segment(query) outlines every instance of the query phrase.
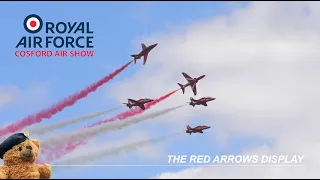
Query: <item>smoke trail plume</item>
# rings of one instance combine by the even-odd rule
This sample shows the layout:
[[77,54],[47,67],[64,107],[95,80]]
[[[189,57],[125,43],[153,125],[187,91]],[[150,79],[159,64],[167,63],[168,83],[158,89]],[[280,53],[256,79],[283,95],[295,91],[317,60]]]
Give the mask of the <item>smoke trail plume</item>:
[[65,160],[60,161],[59,164],[68,165],[68,164],[72,164],[76,165],[83,164],[101,159],[109,156],[127,152],[131,152],[139,148],[160,142],[161,141],[174,137],[178,135],[182,135],[182,132],[171,134],[164,136],[147,140],[141,141],[136,142],[128,144],[115,148],[110,148],[110,145],[106,144],[98,147],[100,148],[96,151],[88,153],[86,152],[75,157],[69,158]]
[[153,101],[149,103],[145,104],[145,110],[139,109],[141,108],[137,108],[130,110],[126,111],[106,120],[97,122],[87,127],[92,127],[106,123],[114,121],[118,119],[121,120],[123,120],[129,117],[131,117],[142,113],[146,110],[157,104],[162,101],[169,97],[173,94],[179,90],[180,89],[173,91]]
[[17,122],[0,129],[0,136],[6,135],[6,134],[15,132],[33,124],[41,122],[43,118],[49,118],[57,113],[61,111],[65,108],[74,104],[79,100],[86,97],[89,93],[96,91],[96,89],[106,83],[112,79],[126,68],[133,62],[131,60],[130,62],[120,68],[116,70],[112,73],[87,87],[79,92],[72,95],[62,100],[48,108],[40,111],[40,112],[30,115],[22,119]]
[[68,144],[67,146],[63,146],[59,149],[57,148],[53,150],[51,149],[44,149],[40,152],[46,156],[44,157],[38,157],[37,162],[35,163],[42,164],[47,163],[56,160],[60,159],[70,152],[71,152],[77,148],[77,147],[81,145],[85,145],[87,143],[84,141],[79,141],[77,142]]
[[[68,153],[72,152],[77,146],[85,144],[86,142],[83,141],[82,143],[78,144],[79,143],[74,144],[69,142],[66,147],[59,147],[53,148],[56,150],[45,152],[42,153],[46,155],[46,156],[55,157],[61,157]],[[87,127],[89,129],[105,123],[112,122],[118,119],[123,120],[129,117],[143,113],[144,111],[139,108],[135,108],[135,109],[124,112],[119,114],[114,117],[111,118],[104,121],[100,121],[92,125]],[[180,89],[175,90],[149,103],[145,104],[145,108],[146,110],[169,97]],[[54,155],[58,150],[59,148],[59,150],[64,149],[64,151],[62,152],[59,151],[59,155]],[[70,151],[65,149],[71,149]]]
[[55,149],[41,152],[46,155],[46,162],[50,162],[50,161],[59,159],[65,155],[71,152],[80,146],[86,144],[84,140],[77,142],[72,142],[80,139],[87,139],[106,132],[114,130],[119,130],[126,127],[133,125],[146,120],[153,119],[166,114],[182,107],[186,105],[181,105],[179,106],[173,107],[162,110],[155,112],[143,115],[139,117],[134,117],[131,119],[127,121],[119,122],[114,122],[91,128],[88,128],[81,131],[70,134],[63,135],[56,138],[57,139],[53,138],[47,140],[43,142],[42,146],[47,147],[51,146],[53,144],[58,144],[69,143],[66,147],[53,148]]
[[42,147],[47,148],[47,147],[51,147],[55,145],[59,145],[67,143],[75,142],[75,141],[87,139],[106,132],[114,130],[118,130],[138,123],[147,120],[156,118],[164,115],[168,113],[184,106],[186,105],[181,105],[174,107],[168,108],[154,112],[147,114],[142,115],[138,117],[134,117],[131,119],[127,121],[118,122],[114,122],[90,128],[88,128],[62,135],[56,136],[53,137],[43,141],[42,143]]
[[120,108],[124,106],[119,106],[121,107],[118,107],[102,111],[84,115],[73,118],[67,119],[57,122],[57,123],[44,126],[36,127],[28,130],[34,135],[40,135],[44,134],[48,132],[51,132],[57,129],[66,127],[67,126],[73,124],[78,123],[85,120],[100,116],[115,110]]

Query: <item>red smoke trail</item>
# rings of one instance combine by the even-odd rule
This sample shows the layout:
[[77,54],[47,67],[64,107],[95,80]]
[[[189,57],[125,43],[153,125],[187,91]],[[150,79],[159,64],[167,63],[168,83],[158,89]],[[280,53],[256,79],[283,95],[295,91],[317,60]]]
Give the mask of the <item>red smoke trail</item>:
[[0,136],[6,135],[6,134],[15,132],[33,124],[41,122],[43,118],[49,118],[57,113],[61,111],[65,108],[74,104],[79,100],[86,97],[89,93],[96,91],[96,89],[106,83],[112,79],[121,72],[133,62],[131,60],[130,62],[123,66],[107,76],[103,77],[103,78],[77,93],[74,94],[60,101],[52,106],[37,113],[28,116],[21,120],[17,122],[0,129]]
[[[114,117],[108,119],[103,121],[100,121],[91,125],[86,127],[87,128],[93,127],[94,126],[99,125],[117,120],[117,119],[122,120],[142,113],[146,110],[157,104],[162,101],[169,97],[180,89],[177,89],[151,102],[146,104],[145,106],[145,110],[138,108],[133,109],[119,114]],[[76,149],[79,146],[86,144],[86,142],[84,141],[80,141],[75,143],[70,143],[64,148],[56,148],[56,150],[52,151],[51,151],[47,153],[43,151],[42,153],[46,154],[48,155],[45,155],[50,157],[46,160],[49,162],[55,160],[57,160],[61,158],[65,155],[70,153]]]
[[[54,161],[55,160],[59,159],[76,149],[79,146],[84,145],[87,143],[84,141],[79,141],[75,143],[71,143],[64,147],[61,147],[54,150],[51,149],[46,151],[47,150],[43,150],[42,153],[46,155],[46,158],[42,159],[40,157],[37,161],[38,164],[42,164]],[[61,148],[65,149],[63,151],[59,151],[60,148],[63,149]]]

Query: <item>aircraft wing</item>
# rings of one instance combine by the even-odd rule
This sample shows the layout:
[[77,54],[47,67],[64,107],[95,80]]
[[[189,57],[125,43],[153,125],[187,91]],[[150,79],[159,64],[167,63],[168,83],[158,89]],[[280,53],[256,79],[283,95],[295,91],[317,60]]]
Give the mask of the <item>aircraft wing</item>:
[[144,56],[144,60],[143,65],[146,63],[148,55],[148,54],[147,52]]
[[143,50],[146,49],[146,45],[143,43],[142,42],[141,46]]
[[194,83],[191,87],[193,92],[196,97],[197,94],[196,83]]
[[184,72],[182,74],[186,79],[189,83],[192,79],[189,75]]
[[207,103],[205,102],[202,104],[205,106],[207,106]]
[[128,102],[133,103],[137,103],[137,101],[132,99],[128,99]]
[[143,110],[145,110],[145,108],[143,104],[140,104],[139,107]]

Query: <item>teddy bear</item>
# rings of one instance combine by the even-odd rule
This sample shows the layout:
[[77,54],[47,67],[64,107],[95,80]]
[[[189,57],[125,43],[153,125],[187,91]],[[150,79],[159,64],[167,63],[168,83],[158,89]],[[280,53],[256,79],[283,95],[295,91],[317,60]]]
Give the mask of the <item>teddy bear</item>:
[[48,164],[41,165],[35,163],[38,156],[39,151],[40,147],[40,142],[36,139],[31,140],[26,133],[15,133],[9,137],[2,143],[0,145],[0,158],[3,159],[3,163],[4,165],[0,167],[0,179],[50,179],[51,175],[51,166]]

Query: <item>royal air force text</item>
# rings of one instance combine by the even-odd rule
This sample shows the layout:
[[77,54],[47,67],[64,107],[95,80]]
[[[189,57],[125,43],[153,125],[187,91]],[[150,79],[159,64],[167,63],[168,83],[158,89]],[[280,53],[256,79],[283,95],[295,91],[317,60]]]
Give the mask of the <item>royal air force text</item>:
[[[93,34],[93,32],[90,28],[90,22],[78,22],[70,23],[72,22],[63,23],[65,22],[60,22],[56,24],[51,22],[45,22],[45,28],[46,34],[52,34],[52,36],[47,36],[43,37],[39,36],[23,36],[20,40],[16,46],[16,48],[93,48],[93,36],[78,36],[75,34]],[[61,36],[64,34],[68,34],[69,35]],[[54,35],[58,33],[60,35]]]

